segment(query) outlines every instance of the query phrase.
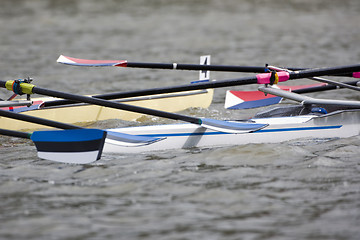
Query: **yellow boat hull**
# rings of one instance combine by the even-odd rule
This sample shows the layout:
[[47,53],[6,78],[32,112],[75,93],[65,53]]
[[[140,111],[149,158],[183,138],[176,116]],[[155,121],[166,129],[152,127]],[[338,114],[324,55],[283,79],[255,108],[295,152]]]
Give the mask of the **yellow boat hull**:
[[[137,113],[93,105],[78,104],[69,106],[56,107],[27,111],[20,113],[23,114],[43,118],[65,123],[74,124],[81,124],[104,120],[115,119],[119,119],[127,121],[135,121],[145,115]],[[169,112],[178,112],[193,107],[208,108],[212,102],[214,90],[212,88],[207,90],[189,91],[180,93],[162,94],[143,97],[124,99],[119,100],[119,102]],[[2,117],[0,117],[0,127],[11,130],[30,130],[46,128],[45,126],[26,122]],[[32,99],[36,101],[40,100],[49,102],[50,98],[42,98],[40,99]]]

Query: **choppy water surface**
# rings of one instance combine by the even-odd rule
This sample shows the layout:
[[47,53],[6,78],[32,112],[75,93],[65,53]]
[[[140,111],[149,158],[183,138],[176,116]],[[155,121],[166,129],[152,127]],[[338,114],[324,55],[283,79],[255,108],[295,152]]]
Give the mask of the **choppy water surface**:
[[[0,239],[360,239],[360,192],[359,137],[308,141],[301,140],[277,144],[259,144],[221,148],[181,150],[133,155],[106,155],[96,164],[83,166],[60,164],[38,159],[33,146],[26,141],[0,136]],[[28,1],[1,1],[0,16],[0,58],[1,80],[31,76],[39,86],[83,94],[100,93],[187,83],[197,77],[197,72],[185,72],[108,68],[78,68],[57,64],[56,59],[61,54],[77,57],[101,59],[109,58],[126,59],[132,61],[197,63],[199,55],[211,54],[213,64],[263,65],[267,63],[278,65],[304,67],[346,65],[360,62],[359,42],[360,38],[360,2],[356,0],[328,1],[323,0],[309,1],[248,1],[244,0],[210,1],[146,1],[36,0]],[[192,109],[184,114],[207,115],[215,118],[248,117],[255,111],[230,112],[223,109],[225,89],[217,89],[212,107],[207,110]],[[359,100],[358,93],[346,90],[316,94],[321,97]],[[212,77],[218,79],[246,76],[242,74],[212,72]],[[108,121],[99,124],[104,127],[134,125],[130,123]],[[244,86],[231,89],[255,89],[255,86]],[[0,97],[4,98],[10,94],[1,90]]]

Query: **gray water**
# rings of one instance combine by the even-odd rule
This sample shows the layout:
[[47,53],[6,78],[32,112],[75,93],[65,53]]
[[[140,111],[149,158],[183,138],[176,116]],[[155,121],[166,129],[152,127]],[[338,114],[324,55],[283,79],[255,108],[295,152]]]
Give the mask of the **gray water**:
[[[253,144],[223,148],[179,150],[129,155],[105,154],[102,159],[94,164],[82,166],[56,163],[38,159],[33,146],[28,141],[0,136],[0,239],[228,239],[360,239],[360,192],[359,137],[345,139],[299,140],[277,144]],[[228,0],[181,0],[135,0],[129,1],[61,0],[3,0],[0,4],[0,67],[2,80],[32,77],[38,86],[83,94],[100,93],[185,84],[197,78],[198,72],[139,69],[101,68],[78,68],[57,64],[56,59],[61,54],[82,58],[103,59],[125,59],[136,62],[161,62],[198,63],[199,55],[212,54],[212,64],[247,65],[262,66],[266,63],[279,66],[318,67],[360,63],[360,2],[356,0],[276,0],[272,1]],[[182,113],[200,116],[210,116],[218,119],[248,117],[257,110],[229,111],[223,109],[225,89],[217,89],[212,106],[208,109],[191,109]],[[358,93],[347,89],[313,94],[318,97],[360,100]],[[142,122],[104,121],[94,126],[108,127],[153,124],[154,119],[149,118]],[[212,72],[212,78],[223,79],[245,76],[249,74]],[[257,86],[241,86],[230,89],[254,90]],[[311,83],[309,80],[298,80],[287,84]],[[0,97],[5,98],[10,94],[0,89]],[[156,119],[165,124],[169,120]]]

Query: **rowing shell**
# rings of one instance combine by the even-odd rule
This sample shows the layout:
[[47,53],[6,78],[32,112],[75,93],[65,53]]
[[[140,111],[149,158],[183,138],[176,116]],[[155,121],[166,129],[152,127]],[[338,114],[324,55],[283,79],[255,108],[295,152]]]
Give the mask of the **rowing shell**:
[[[40,109],[32,109],[29,111],[22,112],[23,109],[19,109],[19,107],[4,108],[2,109],[20,112],[24,114],[70,124],[79,123],[89,123],[97,121],[112,119],[119,119],[127,121],[140,121],[143,114],[125,111],[104,107],[93,105],[77,104],[79,105],[63,106]],[[179,112],[192,107],[204,108],[208,108],[212,102],[214,90],[212,88],[207,90],[198,90],[166,94],[162,94],[117,100],[119,102],[169,112]],[[6,126],[6,129],[11,130],[31,130],[44,128],[44,126],[26,122],[0,117],[0,126]],[[43,98],[39,99],[33,99],[33,103],[40,103],[54,100],[54,98]],[[27,110],[27,107],[21,107],[24,108]]]
[[202,148],[223,146],[236,145],[266,143],[275,143],[298,139],[339,138],[344,138],[359,135],[360,131],[360,110],[342,110],[319,116],[313,115],[303,115],[291,117],[257,118],[249,120],[250,122],[269,124],[265,128],[252,132],[246,132],[242,134],[233,134],[209,130],[193,124],[176,124],[153,126],[146,126],[112,129],[108,131],[118,132],[142,136],[166,138],[155,143],[139,147],[126,147],[117,145],[110,139],[106,139],[104,152],[113,153],[136,153],[152,151],[157,151],[173,149],[183,149],[197,147]]

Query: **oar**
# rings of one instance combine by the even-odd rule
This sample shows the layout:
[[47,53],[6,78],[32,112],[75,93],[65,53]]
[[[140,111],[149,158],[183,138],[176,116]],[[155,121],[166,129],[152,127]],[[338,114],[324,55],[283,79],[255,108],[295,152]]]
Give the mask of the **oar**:
[[[134,147],[146,145],[151,144],[164,139],[165,138],[158,138],[138,136],[129,134],[114,132],[107,130],[107,139],[112,140],[112,143],[118,145],[129,147]],[[28,115],[15,113],[10,111],[0,110],[0,116],[33,123],[55,128],[64,129],[86,129],[79,126],[59,122],[41,118],[36,117]]]
[[[36,87],[33,85],[26,82],[15,84],[15,81],[0,81],[0,87],[2,87],[15,92],[22,92],[28,94],[36,93],[56,97],[72,100],[77,102],[81,102],[108,107],[145,114],[193,123],[208,128],[218,131],[233,133],[255,131],[266,126],[263,125],[251,124],[245,123],[220,121],[218,120],[192,117],[178,114],[161,111],[118,103],[101,99],[72,94]],[[191,86],[185,86],[189,90],[197,90],[207,88],[224,87],[257,83],[262,84],[271,84],[278,81],[280,82],[289,80],[290,79],[297,79],[328,75],[350,73],[360,71],[360,64],[355,65],[343,66],[327,68],[310,69],[292,72],[264,73],[251,77],[247,77],[236,79],[201,83]],[[173,89],[173,91],[183,91],[180,86],[180,89]],[[16,87],[21,89],[12,89]]]
[[38,157],[44,159],[63,163],[84,164],[90,163],[100,159],[106,136],[106,132],[96,129],[78,129],[68,130],[46,131],[37,131],[30,133],[8,130],[4,129],[0,129],[0,134],[8,136],[24,138],[32,140],[36,146]]
[[[324,91],[332,90],[337,89],[344,88],[336,85],[328,84],[327,85],[315,87],[308,88],[302,89],[297,89],[292,91],[292,92],[300,94],[303,93],[310,93]],[[360,81],[354,80],[356,81],[350,81],[344,82],[344,84],[352,86],[358,86],[358,85],[360,82]]]
[[[172,87],[167,87],[165,88],[160,88],[150,89],[143,91],[138,91],[126,92],[126,94],[120,92],[112,93],[98,95],[94,95],[91,97],[103,99],[110,100],[121,98],[140,97],[144,97],[150,95],[160,94],[167,93],[172,93]],[[48,107],[61,106],[71,104],[75,104],[76,102],[70,100],[66,100],[62,99],[63,100],[58,100],[48,101],[41,106],[44,107]],[[201,82],[206,82],[210,81],[210,71],[199,71],[199,80],[197,81],[192,82],[191,84],[195,84]],[[206,55],[204,56],[200,56],[200,65],[209,65],[210,63],[211,57],[210,55]],[[122,94],[124,94],[124,95],[120,97],[117,96]]]
[[[278,96],[276,96],[269,94],[265,94],[259,91],[238,91],[230,90],[226,92],[225,103],[225,109],[248,109],[261,107],[276,104],[281,102],[282,98]],[[334,85],[325,83],[309,85],[291,86],[277,86],[281,89],[290,91],[298,94],[303,93],[310,93],[337,89],[344,88],[345,84],[349,88],[348,86],[358,87],[359,81],[349,81],[347,82],[339,83]]]
[[[335,81],[327,79],[320,77],[311,77],[308,79],[314,80],[320,82],[329,84],[344,88],[352,89],[353,90],[360,91],[360,88],[356,86],[353,86],[348,84]],[[276,67],[270,66],[268,66],[269,69],[279,71],[284,71],[291,72],[293,71],[288,69]],[[353,74],[353,75],[357,76],[354,74]]]
[[[210,65],[190,64],[168,63],[156,63],[134,62],[130,62],[126,60],[95,60],[75,58],[62,55],[60,55],[56,62],[71,65],[77,66],[98,67],[120,67],[139,68],[162,69],[187,70],[206,70],[213,71],[236,72],[264,73],[269,71],[267,67],[253,66],[219,65]],[[344,74],[346,75],[340,74],[343,76],[356,77],[360,77],[358,73],[354,74],[350,73]],[[287,68],[294,71],[300,70],[304,70],[304,68]]]
[[[248,78],[240,78],[223,80],[219,80],[212,82],[198,82],[198,83],[182,85],[165,87],[148,89],[123,92],[110,93],[91,96],[94,98],[109,100],[125,98],[144,96],[151,95],[169,93],[180,92],[185,91],[198,90],[210,88],[218,88],[243,85],[254,84],[258,83],[257,78],[255,77]],[[326,75],[330,75],[331,72],[340,72],[339,69],[333,68],[319,68],[321,69],[307,70],[303,70],[298,72],[302,74],[297,78],[302,78],[302,75],[308,73],[308,76],[319,74],[318,76]],[[49,101],[44,103],[44,107],[48,107],[59,106],[78,103],[79,102],[68,100],[55,100],[53,101]],[[358,81],[353,81],[349,83],[351,83],[355,86]],[[290,79],[295,79],[295,73],[293,73]],[[327,74],[327,69],[330,70],[334,70]],[[269,72],[264,75],[269,77]],[[348,86],[352,84],[347,83]],[[322,74],[320,71],[325,72]],[[200,66],[206,66],[205,64]],[[348,65],[344,67],[349,67]],[[351,71],[351,65],[350,68]]]
[[114,144],[125,146],[140,146],[153,143],[163,139],[149,137],[137,136],[109,131],[105,131],[98,129],[87,129],[74,125],[54,121],[8,111],[0,110],[0,116],[9,118],[62,129],[67,129],[62,131],[57,130],[51,131],[37,131],[32,134],[7,130],[3,130],[0,134],[31,139],[35,144],[38,151],[38,156],[41,158],[58,162],[84,164],[93,162],[100,159],[104,145],[105,137],[111,141]]
[[316,81],[325,83],[337,86],[342,88],[346,88],[357,91],[360,91],[360,88],[356,86],[354,86],[344,83],[331,80],[320,77],[313,77],[309,79],[314,80]]
[[43,159],[65,163],[74,163],[83,164],[93,162],[100,159],[102,152],[106,136],[106,132],[98,129],[81,129],[77,126],[64,124],[53,121],[20,114],[2,110],[0,110],[0,116],[25,121],[27,121],[40,124],[65,129],[69,129],[67,130],[36,131],[32,133],[27,133],[2,129],[1,129],[0,134],[10,136],[30,139],[34,142],[37,149],[38,157]]
[[349,108],[356,108],[356,109],[360,108],[360,103],[359,101],[337,100],[325,99],[321,99],[313,98],[295,93],[269,87],[259,87],[259,91],[263,91],[262,92],[271,94],[285,98],[299,102],[303,105],[313,105],[313,104],[321,106],[337,106]]
[[[226,94],[224,107],[227,109],[250,109],[277,104],[281,102],[282,98],[274,95],[269,94],[265,94],[259,91],[242,91],[228,90]],[[290,86],[283,86],[277,85],[280,89],[288,91],[295,91],[299,89],[307,89],[327,85],[323,83],[321,84],[304,85]]]
[[78,66],[99,67],[103,67],[110,66],[119,67],[140,68],[163,69],[189,70],[202,70],[215,71],[238,72],[265,73],[266,71],[265,67],[247,66],[237,66],[215,65],[188,64],[168,63],[155,63],[133,62],[129,62],[126,60],[95,60],[75,58],[62,55],[60,55],[56,62],[60,63]]
[[[62,92],[36,87],[30,83],[21,82],[15,85],[13,80],[9,81],[0,81],[0,86],[16,92],[22,92],[28,94],[36,93],[49,96],[62,98],[65,99],[69,99],[74,101],[81,102],[113,108],[123,110],[156,116],[175,120],[179,120],[199,125],[203,127],[222,132],[231,133],[241,133],[254,131],[258,130],[267,126],[266,124],[244,123],[238,122],[231,122],[212,119],[204,118],[200,118],[167,112],[151,109],[135,106],[94,98]],[[14,86],[19,86],[17,87],[21,89],[13,89]]]

